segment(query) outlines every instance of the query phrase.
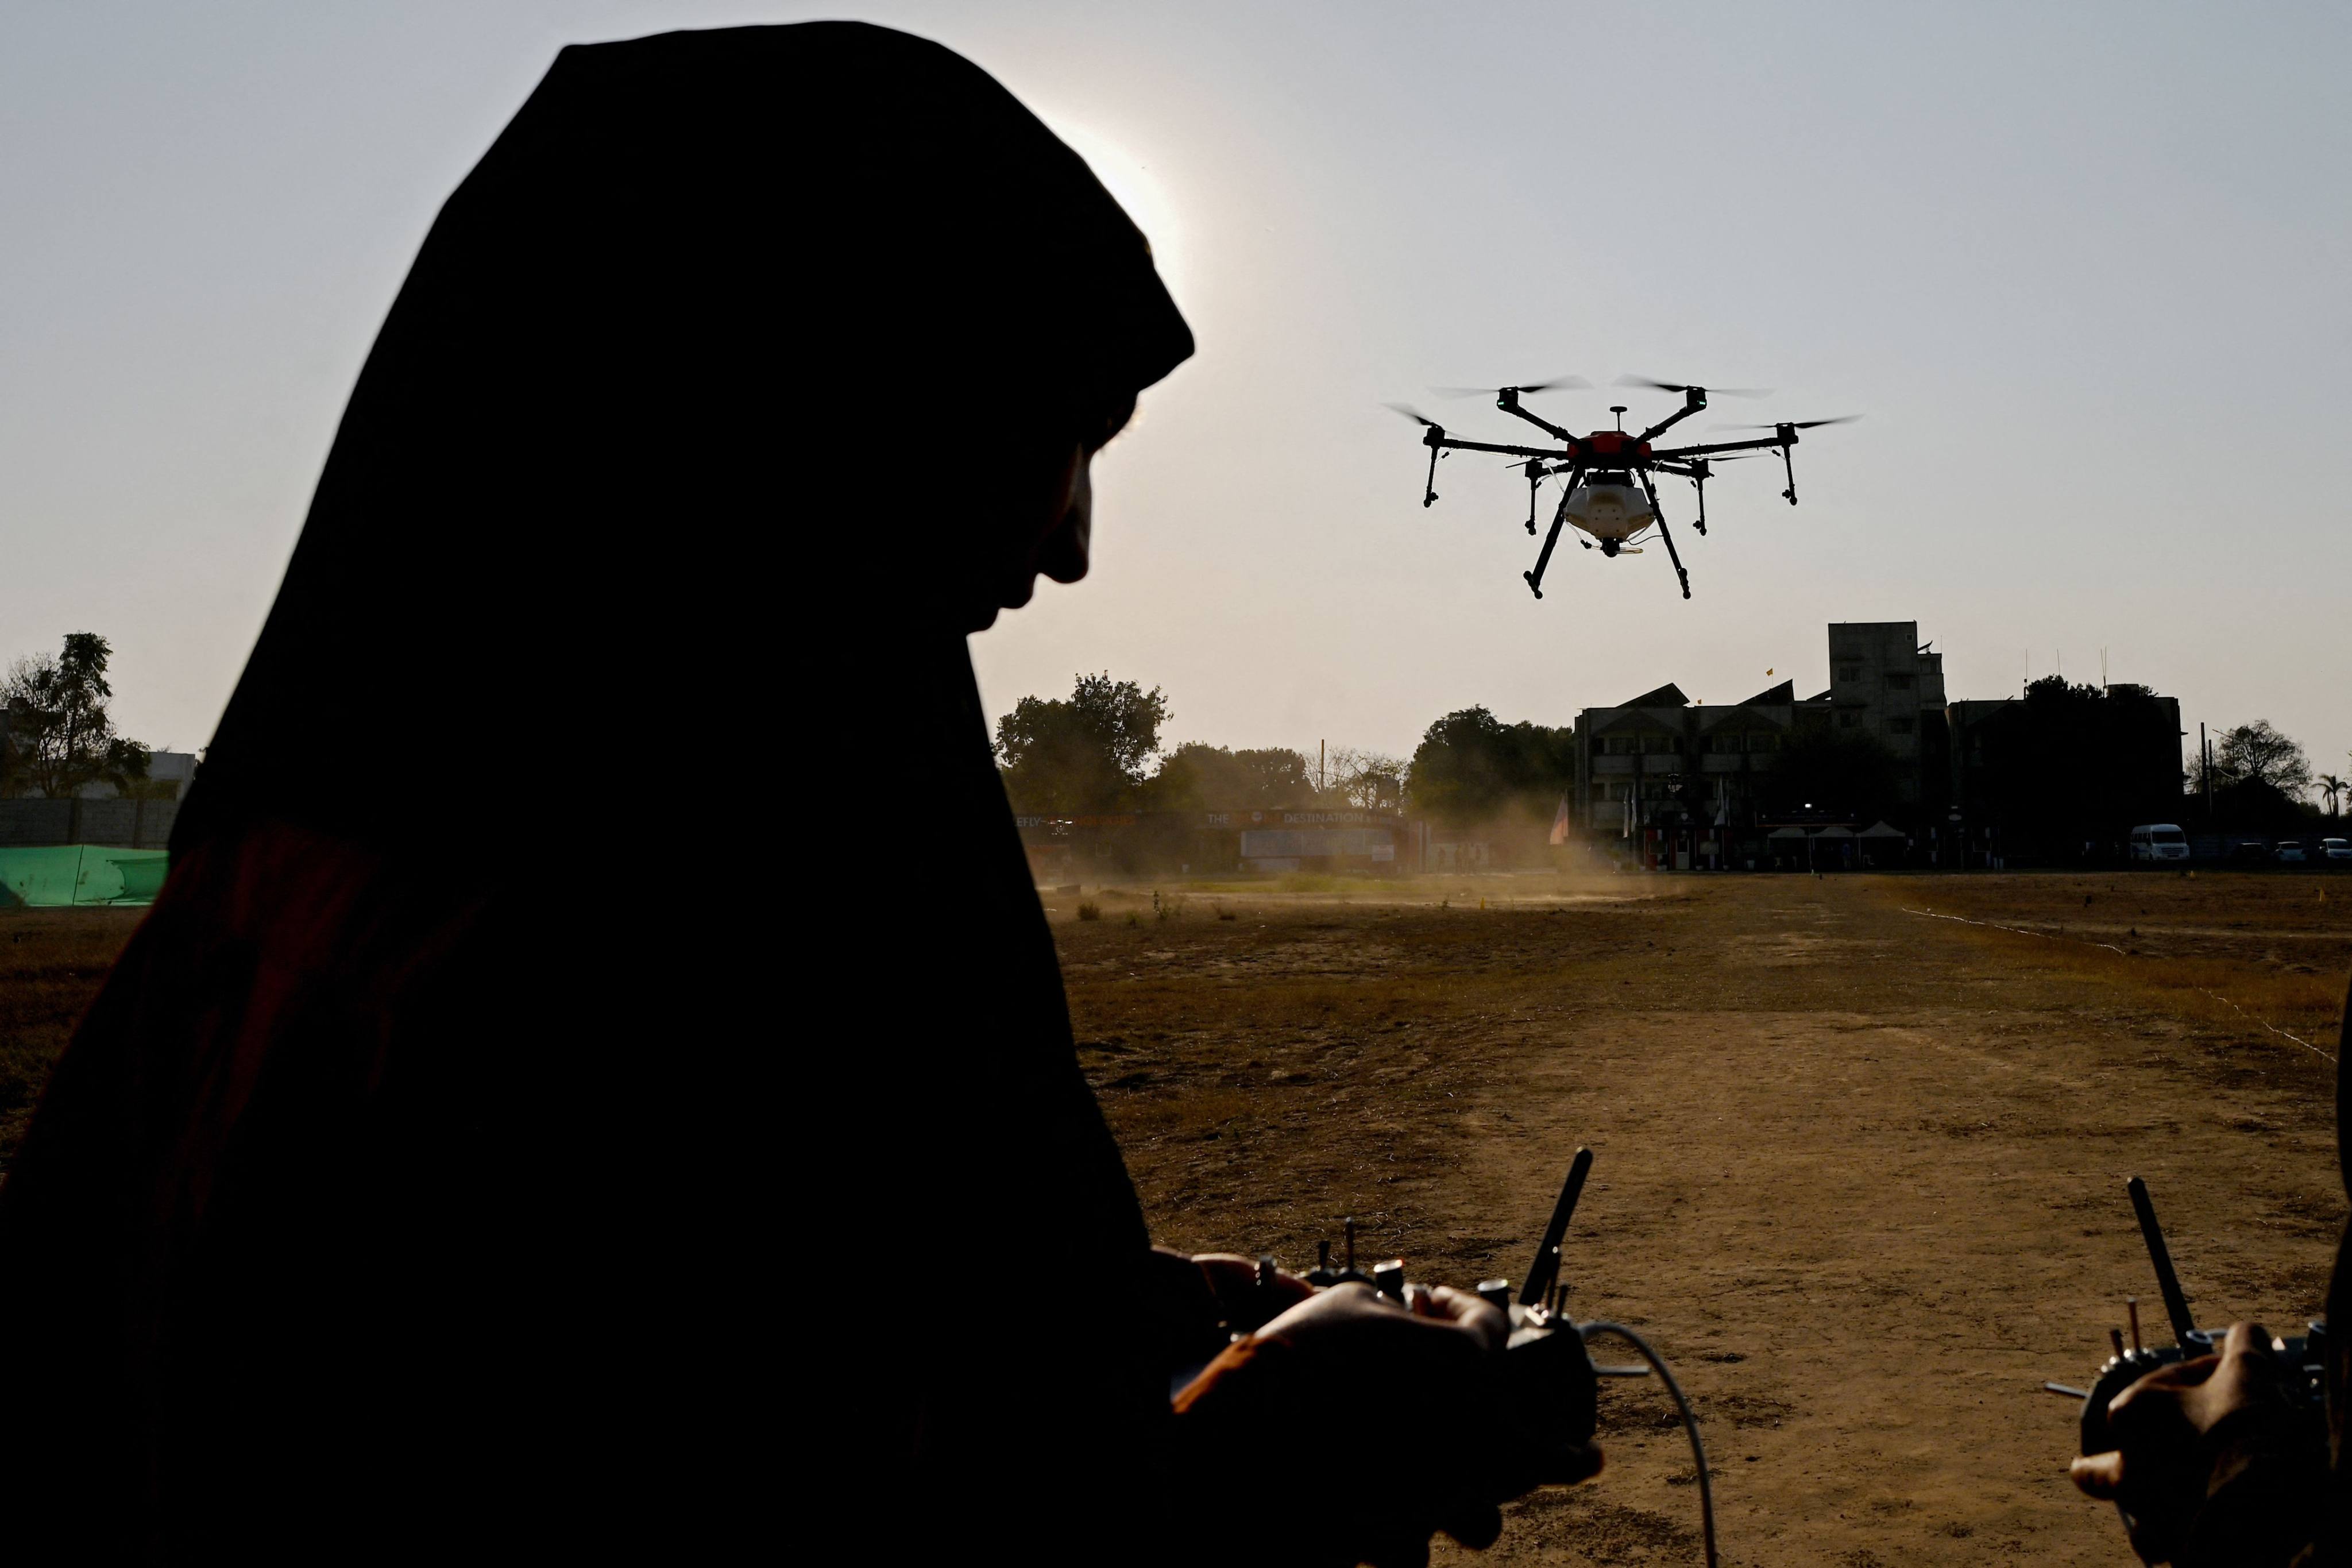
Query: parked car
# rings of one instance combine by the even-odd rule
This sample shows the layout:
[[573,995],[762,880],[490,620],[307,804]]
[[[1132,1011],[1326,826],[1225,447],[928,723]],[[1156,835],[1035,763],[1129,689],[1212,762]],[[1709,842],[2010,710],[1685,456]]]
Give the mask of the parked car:
[[2278,864],[2305,864],[2308,858],[2305,847],[2299,840],[2280,841],[2275,847],[2274,858]]
[[2186,835],[2178,825],[2158,823],[2135,826],[2130,829],[2126,858],[2132,862],[2185,861],[2190,857],[2190,848]]
[[2341,864],[2352,861],[2352,840],[2337,837],[2328,837],[2320,841],[2320,858],[2323,862]]
[[2228,858],[2231,864],[2243,866],[2270,864],[2272,858],[2270,848],[2260,840],[2239,840],[2229,846]]

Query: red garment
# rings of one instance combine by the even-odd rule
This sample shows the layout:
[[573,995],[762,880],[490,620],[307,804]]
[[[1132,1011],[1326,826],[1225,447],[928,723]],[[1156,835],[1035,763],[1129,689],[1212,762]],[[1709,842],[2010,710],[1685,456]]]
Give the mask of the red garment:
[[[625,1162],[664,1121],[666,1085],[617,1104],[608,1088],[653,1053],[645,1001],[599,982],[613,965],[665,966],[635,923],[548,921],[545,886],[455,877],[445,863],[268,824],[199,847],[181,861],[65,1056],[0,1196],[0,1317],[10,1343],[42,1347],[17,1363],[5,1427],[13,1538],[53,1543],[62,1560],[387,1560],[438,1552],[455,1532],[550,1545],[621,1540],[656,1524],[626,1501],[662,1474],[699,1492],[739,1464],[711,1447],[697,1390],[667,1374],[692,1364],[742,1305],[733,1253],[706,1249],[680,1196],[734,1178],[723,1119],[705,1108],[700,1168]],[[705,1301],[704,1335],[649,1359],[643,1337],[672,1299]]]

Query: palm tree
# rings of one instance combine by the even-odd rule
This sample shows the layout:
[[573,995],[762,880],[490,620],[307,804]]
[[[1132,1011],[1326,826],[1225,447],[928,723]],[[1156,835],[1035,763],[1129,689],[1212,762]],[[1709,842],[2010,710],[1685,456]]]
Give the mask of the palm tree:
[[2320,775],[2316,782],[2326,799],[2328,816],[2332,818],[2336,816],[2337,800],[2339,795],[2352,789],[2352,785],[2339,776],[2330,773]]

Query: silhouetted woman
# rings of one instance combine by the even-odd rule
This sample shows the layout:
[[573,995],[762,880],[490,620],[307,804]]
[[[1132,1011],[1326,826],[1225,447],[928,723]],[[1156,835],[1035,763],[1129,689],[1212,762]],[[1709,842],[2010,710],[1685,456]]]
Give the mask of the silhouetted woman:
[[1055,953],[992,763],[963,641],[1046,576],[1083,575],[1090,520],[1086,462],[1192,344],[1139,236],[1076,157],[985,74],[934,44],[853,25],[679,34],[569,49],[437,217],[356,385],[278,596],[177,825],[172,878],[58,1068],[0,1199],[0,1321],[10,1353],[0,1529],[26,1560],[706,1559],[818,1547],[889,1562],[981,1552],[1045,1563],[1194,1555],[1413,1562],[1438,1525],[1483,1544],[1515,1477],[1479,1455],[1492,1312],[1433,1296],[1419,1319],[1336,1291],[1170,1401],[1178,1342],[1215,1322],[1214,1270],[1152,1251],[1117,1151],[1074,1063]]

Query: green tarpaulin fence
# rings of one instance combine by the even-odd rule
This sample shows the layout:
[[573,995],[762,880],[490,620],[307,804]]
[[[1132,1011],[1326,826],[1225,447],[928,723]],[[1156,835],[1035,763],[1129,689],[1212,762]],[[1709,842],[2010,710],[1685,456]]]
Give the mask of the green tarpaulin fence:
[[168,869],[168,852],[89,846],[68,846],[52,847],[0,849],[0,908],[148,904],[153,900]]

